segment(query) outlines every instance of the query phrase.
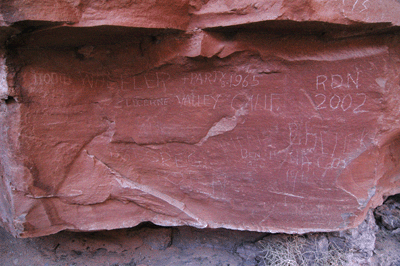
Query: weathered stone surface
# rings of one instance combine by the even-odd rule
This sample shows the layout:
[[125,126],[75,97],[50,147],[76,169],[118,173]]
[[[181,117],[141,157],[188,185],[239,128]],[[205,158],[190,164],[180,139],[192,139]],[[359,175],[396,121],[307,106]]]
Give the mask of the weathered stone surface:
[[[0,123],[2,132],[0,173],[2,177],[0,208],[3,225],[16,235],[26,237],[50,234],[64,229],[85,231],[130,227],[147,220],[160,225],[186,225],[271,232],[304,232],[342,230],[359,225],[369,209],[382,203],[382,196],[399,192],[399,85],[400,56],[398,30],[390,25],[398,25],[398,17],[390,13],[400,8],[397,1],[382,1],[371,10],[358,10],[358,1],[351,5],[345,1],[344,12],[338,6],[344,1],[331,1],[340,11],[323,14],[323,6],[311,0],[309,6],[277,1],[271,8],[245,10],[243,17],[225,17],[226,10],[232,10],[232,6],[210,1],[203,4],[176,1],[174,5],[187,7],[186,12],[176,11],[175,17],[167,17],[175,8],[141,2],[125,4],[121,11],[113,4],[90,2],[65,2],[73,11],[47,17],[34,12],[40,5],[28,8],[27,1],[10,1],[3,13],[20,33],[8,39],[6,48],[7,62],[3,61]],[[221,27],[257,22],[249,26],[229,27],[205,31],[198,28],[216,28],[217,18]],[[125,17],[132,10],[141,14],[136,20]],[[211,16],[210,10],[217,5],[222,9]],[[53,24],[70,21],[71,26]],[[355,14],[349,15],[346,10],[351,7]],[[352,25],[357,20],[365,25]],[[277,19],[285,22],[266,22]],[[332,22],[350,25],[326,24]]]
[[120,26],[150,28],[164,28],[183,29],[208,28],[237,25],[268,21],[316,21],[350,25],[361,23],[390,23],[394,25],[400,25],[400,19],[398,15],[400,11],[400,5],[398,0],[384,0],[380,1],[368,0],[309,0],[305,1],[299,0],[279,0],[269,1],[235,0],[231,1],[217,0],[140,0],[132,1],[128,0],[108,1],[78,0],[47,0],[38,2],[33,0],[3,0],[0,4],[1,9],[0,18],[0,26],[27,21],[36,21],[62,23],[67,23],[71,25],[80,27],[110,25]]
[[230,1],[216,0],[204,1],[198,0],[192,2],[191,6],[192,20],[192,25],[202,28],[228,26],[258,22],[275,20],[288,21],[314,21],[327,22],[350,25],[362,22],[373,23],[381,23],[388,22],[394,25],[400,25],[400,19],[398,15],[400,9],[398,2],[394,1],[380,1],[336,0],[332,1],[306,0],[308,1],[294,0],[260,1]]
[[1,9],[2,19],[6,24],[18,23],[26,21],[43,21],[59,23],[66,23],[70,25],[84,27],[108,25],[149,28],[170,28],[185,29],[188,22],[189,15],[187,11],[188,5],[188,1],[182,0],[165,0],[157,1],[153,0],[149,1],[141,0],[136,1],[122,0],[117,1],[67,0],[62,1],[52,0],[39,1],[29,0],[6,0],[1,2]]

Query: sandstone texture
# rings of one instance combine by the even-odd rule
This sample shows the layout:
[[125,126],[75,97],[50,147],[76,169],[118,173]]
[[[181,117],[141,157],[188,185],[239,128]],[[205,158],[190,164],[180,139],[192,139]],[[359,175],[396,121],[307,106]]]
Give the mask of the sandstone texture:
[[322,233],[312,233],[301,235],[273,234],[266,233],[220,229],[199,229],[187,226],[175,227],[160,227],[149,224],[142,224],[134,228],[95,232],[61,232],[48,236],[24,239],[18,239],[13,237],[0,227],[0,258],[3,265],[34,266],[48,265],[125,266],[156,266],[195,265],[248,266],[285,265],[291,264],[300,265],[336,265],[351,266],[358,265],[379,266],[400,265],[400,233],[386,228],[383,218],[394,217],[395,213],[382,213],[381,209],[392,209],[400,200],[391,197],[384,204],[375,209],[376,223],[371,211],[367,215],[365,220],[356,228],[338,232]]
[[223,228],[267,232],[303,233],[343,230],[356,227],[365,219],[369,210],[381,204],[384,198],[400,192],[400,29],[400,2],[396,0],[272,1],[40,1],[15,0],[1,2],[0,33],[0,99],[1,162],[0,169],[0,223],[16,236],[29,237],[48,235],[62,230],[87,231],[132,227],[146,221],[165,226],[189,225],[200,228]]

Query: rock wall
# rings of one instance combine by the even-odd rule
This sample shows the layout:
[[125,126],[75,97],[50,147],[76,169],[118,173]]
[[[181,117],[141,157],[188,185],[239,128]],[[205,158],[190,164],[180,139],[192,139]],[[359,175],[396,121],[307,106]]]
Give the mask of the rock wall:
[[47,235],[63,230],[86,231],[132,227],[144,221],[166,226],[189,225],[201,228],[224,228],[265,232],[305,233],[343,230],[356,227],[363,221],[369,209],[381,205],[384,196],[399,193],[400,128],[399,123],[400,51],[399,47],[400,3],[396,1],[270,1],[266,2],[236,1],[103,1],[43,1],[34,5],[26,1],[3,1],[1,7],[2,21],[0,25],[3,54],[1,76],[1,192],[0,209],[2,225],[16,236],[27,237]]

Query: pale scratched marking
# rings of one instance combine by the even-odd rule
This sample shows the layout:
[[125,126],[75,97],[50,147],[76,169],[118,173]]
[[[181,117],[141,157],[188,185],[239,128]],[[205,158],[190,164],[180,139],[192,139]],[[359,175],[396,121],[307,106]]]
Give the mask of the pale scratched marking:
[[[304,171],[303,168],[306,164],[307,168],[307,172],[311,171],[310,170],[310,165],[312,165],[313,164],[303,152],[302,157],[302,161],[301,168],[303,172],[302,175],[304,175]],[[307,179],[306,181],[308,181],[308,176]],[[303,159],[306,158],[306,160]]]
[[[290,123],[288,124],[289,130],[289,142],[290,146],[295,145],[301,145],[301,140],[298,136],[298,133],[299,127],[296,122],[292,122],[294,123]],[[296,126],[295,133],[294,138],[293,135],[292,125]],[[298,142],[296,143],[294,143],[294,141],[297,137],[298,138]]]
[[314,109],[317,110],[318,110],[314,102],[310,96],[304,89],[300,89],[300,91],[302,91],[309,101]]
[[292,193],[296,192],[295,191],[296,182],[299,171],[296,171],[294,175],[290,176],[290,169],[288,169],[286,174],[287,176],[287,181],[290,182],[289,177],[292,178],[293,178],[293,188]]
[[359,202],[359,200],[357,196],[356,196],[352,193],[344,188],[340,186],[336,186],[347,194],[354,198],[354,200],[355,198],[358,204]]
[[258,134],[257,133],[257,138],[260,145],[262,145],[261,141]]
[[221,81],[225,78],[226,73],[221,72],[219,71],[221,74],[222,75],[220,79],[219,80],[220,84],[221,82],[221,88],[223,83],[225,87],[225,82]]
[[363,9],[360,11],[358,12],[360,13],[368,9],[368,8],[365,4],[371,0],[365,0],[362,4],[364,8],[365,9]]
[[[277,106],[276,102],[282,98],[278,97],[283,94],[272,93],[270,94],[264,94],[264,96],[261,95],[261,97],[265,98],[260,100],[260,98],[260,94],[248,95],[243,93],[239,93],[232,97],[231,104],[232,108],[237,110],[238,109],[234,106],[237,102],[242,108],[243,106],[250,109],[252,111],[263,110],[272,112],[279,111],[281,107],[280,107],[279,103]],[[241,96],[246,97],[246,100],[243,101],[239,98],[237,98]],[[268,100],[268,96],[270,97]]]
[[338,142],[338,133],[334,133],[336,134],[335,144],[331,157],[333,157],[336,150],[336,149]]
[[[347,111],[350,107],[351,109],[352,103],[352,98],[350,94],[346,94],[343,99],[341,105],[342,110],[345,111]],[[350,97],[350,102],[347,108],[344,108],[345,99],[348,97]]]
[[356,0],[354,4],[353,3],[352,12],[353,12],[355,8],[355,7],[357,4],[359,0]]
[[[134,97],[136,98],[124,98],[117,102],[116,105],[117,106],[121,107],[125,106],[127,107],[132,106],[136,108],[141,107],[150,107],[165,106],[170,104],[169,101],[170,99],[166,97],[164,98],[149,98],[151,99],[138,98]],[[107,100],[103,100],[106,101],[110,101],[108,98]],[[99,103],[102,101],[98,102]]]
[[205,78],[204,82],[207,83],[207,79],[211,85],[212,84],[211,81],[212,74],[208,72],[206,73],[205,74]]
[[[335,94],[331,97],[330,101],[330,105],[331,109],[335,110],[339,107],[341,99],[340,96],[339,96],[336,94]],[[334,101],[335,97],[339,99],[337,102],[338,103],[334,106],[332,105],[332,101]]]
[[293,194],[282,192],[280,192],[268,190],[268,192],[275,194],[287,196],[292,197],[304,199],[305,197]]
[[352,133],[347,135],[346,135],[344,143],[343,154],[346,153],[347,145],[347,138],[350,136],[355,135]]
[[316,98],[320,96],[324,97],[323,98],[323,100],[318,104],[316,108],[318,109],[316,110],[324,109],[327,107],[322,106],[326,101],[326,95],[324,94],[318,93],[320,94],[316,94],[315,97]]
[[[320,88],[317,86],[322,85],[323,85],[323,89],[325,92],[326,88],[325,83],[327,80],[328,79],[326,75],[318,75],[316,78],[316,90],[317,90]],[[321,77],[323,77],[326,79],[321,83],[319,82],[319,78]]]
[[[120,89],[125,91],[124,87],[125,88],[124,84],[132,84],[129,89],[137,90],[148,89],[163,89],[164,92],[168,91],[167,90],[167,81],[171,79],[171,77],[168,73],[162,72],[156,72],[154,73],[149,73],[141,75],[140,76],[136,75],[132,77],[132,82],[130,82],[124,81],[123,75],[120,75]],[[139,82],[139,77],[141,77],[142,82]],[[104,81],[104,76],[102,76],[102,77]],[[110,77],[109,79],[106,81],[110,81]]]
[[190,159],[191,161],[190,157],[196,152],[191,152],[193,153],[190,153],[187,157],[188,164],[191,166],[198,167],[202,167],[207,169],[208,168],[206,164],[199,160],[191,162]]
[[265,94],[264,97],[264,110],[267,110],[267,94]]
[[[82,79],[82,85],[85,86],[85,81],[87,78],[88,85],[89,83],[90,88],[93,88],[94,83],[94,79],[93,75],[89,73],[83,72],[79,72],[80,75]],[[81,73],[84,73],[85,76],[83,78],[82,75],[84,74]]]
[[248,131],[246,129],[246,137],[247,145],[250,145],[251,144],[250,140],[252,139],[249,135]]
[[[332,74],[331,77],[331,88],[332,90],[335,89],[342,87],[343,83],[343,79],[341,75],[337,74]],[[334,77],[340,78],[340,83],[334,79],[336,78]]]
[[84,194],[82,190],[72,189],[71,190],[72,194],[71,192],[68,196],[73,196],[71,197],[79,196]]
[[254,108],[255,112],[256,110],[259,98],[259,94],[257,94],[256,101]]
[[222,95],[218,94],[216,100],[213,96],[209,96],[215,101],[215,103],[213,107],[213,109],[215,109],[219,98],[219,97]]
[[174,157],[175,164],[177,168],[185,168],[185,166],[179,163],[185,162],[181,159],[177,158],[179,156],[183,154],[184,153],[177,153],[179,154],[175,154]]
[[226,151],[224,146],[222,146],[221,142],[218,142],[218,144],[225,154],[226,152],[228,151]]
[[353,78],[350,73],[347,73],[347,87],[350,88],[350,78],[353,83],[354,84],[356,85],[356,89],[360,88],[359,87],[359,78],[360,70],[359,72],[357,67],[356,70],[357,75],[356,80],[356,82]]
[[231,138],[231,142],[233,142],[233,144],[236,150],[238,149],[235,142],[231,136],[230,140]]
[[[270,104],[270,111],[273,112],[273,97],[274,95],[277,96],[281,94],[277,94],[271,93]],[[279,105],[276,110],[277,111],[279,111]],[[277,100],[281,98],[275,98]]]
[[[177,99],[180,106],[189,106],[194,107],[207,106],[212,105],[214,110],[216,107],[219,99],[221,95],[219,94],[214,97],[213,95],[196,95],[192,93],[193,94],[183,94],[182,97],[175,95]],[[210,102],[206,99],[211,98],[214,102],[215,103]]]
[[[172,156],[167,152],[160,152],[161,160],[162,165],[166,165],[166,163],[172,161]],[[168,158],[164,157],[165,154],[166,156],[167,154]]]
[[360,144],[360,149],[363,145],[365,149],[366,148],[368,147],[365,145],[365,141],[364,140],[368,133],[368,130],[365,134],[365,132],[366,131],[364,127],[362,134],[361,133]]
[[43,73],[37,72],[33,72],[34,82],[30,84],[33,85],[54,85],[59,84],[66,85],[70,85],[72,84],[72,80],[70,76],[66,74],[60,74],[55,72]]
[[364,96],[363,98],[363,102],[359,105],[353,110],[354,111],[352,112],[357,114],[358,113],[368,112],[370,111],[362,110],[358,110],[360,107],[361,109],[362,105],[363,107],[367,99],[367,97],[365,93],[358,93],[355,95],[360,96]]
[[[232,83],[232,81],[230,81],[230,84],[234,86],[235,87],[239,86],[243,79],[243,76],[239,74],[240,75],[236,75],[235,77],[235,81],[238,83],[236,85]],[[247,77],[249,75],[246,75],[246,79]],[[239,80],[236,79],[239,77]],[[232,80],[232,76],[231,74],[231,78]]]
[[302,91],[309,101],[311,105],[314,109],[316,112],[317,110],[318,117],[319,119],[323,120],[323,118],[319,111],[318,110],[319,110],[315,103],[311,97],[304,89],[299,89]]
[[345,14],[345,0],[342,0],[342,12],[344,16]]
[[[344,112],[348,110],[352,107],[353,102],[353,98],[350,94],[346,94],[342,99],[339,95],[335,94],[330,98],[329,102],[329,106],[332,111],[338,109],[339,105]],[[356,93],[356,96],[363,96],[363,102],[357,106],[353,109],[353,113],[357,114],[360,113],[368,112],[370,111],[364,110],[359,110],[365,103],[367,99],[367,97],[365,93]],[[321,101],[316,107],[318,110],[320,109],[324,109],[327,107],[325,106],[321,106],[325,104],[326,100],[326,96],[320,93],[315,95],[315,98],[322,96],[323,99]],[[347,107],[345,107],[345,101],[348,97],[349,98],[349,102]],[[336,102],[335,101],[335,97],[336,98],[338,99],[336,105],[332,103]]]
[[[331,90],[340,89],[338,88],[344,87],[348,89],[350,89],[350,83],[354,84],[356,89],[360,88],[359,87],[359,74],[362,72],[357,69],[356,67],[356,79],[354,79],[351,73],[347,73],[347,84],[345,83],[343,78],[342,75],[338,74],[330,74],[330,81],[331,79],[330,88]],[[322,86],[323,90],[326,91],[327,87],[325,83],[328,81],[328,76],[324,75],[317,75],[316,78],[316,90],[318,90]]]
[[[180,172],[170,172],[172,173],[167,173],[167,176],[162,175],[162,179],[163,178],[174,185],[178,186],[182,183],[184,178],[182,173]],[[177,183],[174,182],[169,179],[168,177],[172,176],[176,179],[177,178],[176,175],[179,174],[181,176],[179,182]]]

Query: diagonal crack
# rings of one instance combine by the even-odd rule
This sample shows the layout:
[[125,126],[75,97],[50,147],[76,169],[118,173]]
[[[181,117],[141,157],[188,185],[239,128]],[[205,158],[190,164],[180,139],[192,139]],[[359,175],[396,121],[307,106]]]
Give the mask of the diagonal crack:
[[80,155],[81,153],[85,148],[88,145],[97,137],[103,134],[109,130],[109,127],[108,127],[98,132],[92,136],[85,142],[83,144],[76,153],[74,157],[72,158],[71,162],[67,164],[65,173],[63,176],[62,180],[55,186],[54,191],[54,195],[56,195],[59,191],[63,185],[66,180],[68,176],[70,171],[71,171],[72,167]]
[[94,160],[95,160],[103,165],[112,173],[115,180],[122,188],[125,188],[139,190],[149,195],[153,196],[170,205],[178,209],[194,220],[202,227],[206,227],[207,223],[203,221],[194,214],[189,210],[187,209],[186,205],[182,202],[163,193],[146,185],[140,184],[131,180],[109,166],[94,155],[89,154],[86,150],[87,155]]

